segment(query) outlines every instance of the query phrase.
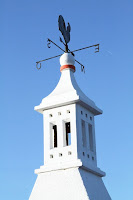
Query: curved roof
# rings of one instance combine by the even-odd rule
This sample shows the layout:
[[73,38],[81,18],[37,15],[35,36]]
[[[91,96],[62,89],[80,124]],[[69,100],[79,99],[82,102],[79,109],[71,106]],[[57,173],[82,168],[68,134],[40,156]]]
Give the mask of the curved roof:
[[[61,72],[61,76],[59,81],[56,87],[48,96],[43,99],[39,106],[35,106],[35,110],[41,113],[43,113],[44,110],[52,108],[70,104],[74,103],[78,103],[82,105],[92,112],[95,114],[93,115],[97,115],[102,113],[102,110],[97,107],[94,102],[85,95],[79,87],[75,79],[74,74],[74,70],[73,70],[70,68],[64,68]],[[64,53],[61,58],[61,65],[73,65],[74,63],[72,59],[72,55],[68,53]]]

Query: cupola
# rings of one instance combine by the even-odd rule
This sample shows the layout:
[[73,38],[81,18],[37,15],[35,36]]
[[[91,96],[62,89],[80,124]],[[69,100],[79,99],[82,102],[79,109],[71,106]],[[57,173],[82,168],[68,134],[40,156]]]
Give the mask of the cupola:
[[46,170],[53,170],[62,168],[66,168],[75,166],[82,166],[89,170],[102,176],[106,175],[97,167],[95,137],[94,116],[102,113],[101,109],[98,108],[92,100],[91,100],[82,92],[77,83],[74,76],[75,68],[75,60],[74,56],[70,53],[64,53],[60,58],[60,66],[61,76],[59,82],[56,87],[51,94],[44,98],[39,106],[35,106],[35,110],[43,114],[44,122],[44,165],[38,170],[36,170],[36,174]]
[[[61,77],[55,89],[46,97],[42,99],[40,105],[35,106],[35,110],[43,115],[44,139],[44,164],[34,171],[37,175],[37,179],[30,196],[29,200],[70,200],[111,200],[103,182],[102,178],[105,174],[97,165],[96,143],[95,134],[95,116],[102,114],[102,110],[95,105],[94,101],[87,97],[79,87],[75,79],[74,74],[76,70],[74,54],[69,50],[68,45],[70,38],[70,34],[71,28],[69,22],[66,28],[64,18],[60,14],[58,21],[59,25],[59,29],[63,35],[64,43],[60,37],[60,41],[65,45],[65,53],[60,58],[60,65]],[[95,44],[86,48],[95,47],[95,52],[99,52],[99,44]],[[49,39],[47,40],[58,46]]]
[[41,200],[45,199],[50,200],[56,199],[61,200],[91,200],[89,199],[98,200],[111,200],[102,180],[102,178],[106,174],[97,167],[96,143],[95,140],[95,116],[101,114],[102,110],[97,107],[94,102],[90,99],[82,92],[77,83],[74,76],[75,68],[75,61],[74,56],[70,53],[64,53],[60,59],[61,68],[60,66],[61,76],[59,82],[53,92],[43,99],[39,106],[35,106],[35,110],[42,114],[43,114],[44,140],[44,164],[40,168],[35,170],[35,172],[38,176],[29,200]]

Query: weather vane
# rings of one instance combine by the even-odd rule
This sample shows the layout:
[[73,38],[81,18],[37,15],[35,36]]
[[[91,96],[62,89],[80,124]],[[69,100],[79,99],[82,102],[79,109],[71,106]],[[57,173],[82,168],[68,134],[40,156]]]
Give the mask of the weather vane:
[[[63,49],[51,40],[48,37],[47,42],[48,42],[47,44],[48,48],[52,47],[50,46],[51,42],[53,44],[64,52],[66,52],[70,53],[74,56],[75,56],[74,53],[75,52],[89,48],[94,47],[95,49],[95,53],[99,52],[99,44],[97,44],[93,45],[78,49],[71,51],[70,50],[68,47],[68,43],[70,42],[70,35],[71,27],[69,23],[68,23],[67,27],[66,27],[64,19],[62,16],[63,15],[59,15],[58,21],[58,25],[59,29],[61,32],[63,36],[64,40],[64,43],[61,37],[60,38],[60,42],[64,44],[65,48],[65,50]],[[40,69],[41,68],[41,63],[48,60],[61,56],[62,54],[54,56],[53,57],[47,58],[43,60],[37,61],[36,64],[37,69]],[[84,71],[85,73],[85,68],[83,64],[82,64],[78,61],[75,58],[75,62],[77,62],[81,67],[81,71]],[[39,65],[40,63],[40,66],[37,65]]]

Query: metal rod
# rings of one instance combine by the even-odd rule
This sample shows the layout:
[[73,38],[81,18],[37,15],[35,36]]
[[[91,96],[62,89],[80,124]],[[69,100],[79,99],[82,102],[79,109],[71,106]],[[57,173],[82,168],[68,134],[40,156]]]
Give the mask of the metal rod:
[[52,43],[64,52],[66,51],[64,50],[51,40],[48,38],[48,42],[49,41]]
[[[48,41],[52,43],[64,52],[66,51],[64,50],[59,46],[51,40],[48,38]],[[74,56],[73,51],[72,53],[68,47],[68,51]],[[60,40],[64,45],[65,46],[66,46],[64,42],[61,40]]]
[[[96,52],[94,53],[99,52],[99,48],[99,44],[94,44],[96,45],[93,45],[86,47],[71,51],[70,50],[69,48],[68,51],[74,56],[73,52],[79,51],[82,50],[89,48],[98,46],[98,48],[95,49],[98,51],[94,51]],[[38,70],[39,69],[41,68],[41,62],[45,61],[58,57],[62,55],[62,54],[55,56],[45,59],[41,60],[36,62],[36,66]],[[64,52],[66,51],[64,50],[59,46],[51,40],[48,38],[48,42],[51,42],[52,43]],[[75,63],[76,61],[81,67],[82,68],[84,69],[84,65],[83,65],[78,61],[75,59]],[[40,68],[37,67],[40,62]],[[62,42],[64,45],[63,41]]]
[[62,55],[62,54],[55,56],[42,60],[36,62],[37,64],[41,62],[45,61],[58,57]]
[[71,51],[74,52],[82,50],[96,46],[99,46],[99,44],[95,44],[97,45],[93,45],[86,47],[75,50]]
[[82,66],[83,66],[80,62],[75,59],[75,63],[76,62]]
[[[62,54],[55,56],[45,59],[41,60],[36,62],[37,65],[40,63],[44,61],[45,61],[58,57],[62,55]],[[83,66],[80,62],[75,59],[75,63],[76,61],[79,65]],[[35,67],[39,68],[37,66]],[[40,66],[39,70],[41,68]]]
[[[38,64],[41,62],[45,61],[58,57],[62,55],[62,54],[55,56],[45,59],[35,62]],[[83,66],[80,62],[75,59],[75,63],[76,62],[82,66]]]
[[[95,52],[98,52],[99,51],[99,45],[100,44],[97,44],[93,45],[86,47],[75,50],[71,51],[69,48],[68,51],[74,56],[73,52],[74,52],[82,50],[89,48],[98,46],[97,51],[98,49],[98,51]],[[52,42],[52,43],[64,52],[66,51],[64,50],[59,46],[58,45],[48,38],[48,41]],[[61,42],[65,45],[62,40]]]

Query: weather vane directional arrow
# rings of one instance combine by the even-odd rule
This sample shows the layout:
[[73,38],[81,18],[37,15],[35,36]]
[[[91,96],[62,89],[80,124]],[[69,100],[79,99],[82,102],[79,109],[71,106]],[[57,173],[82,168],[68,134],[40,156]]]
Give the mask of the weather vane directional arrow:
[[[52,43],[53,44],[57,47],[64,52],[69,53],[71,53],[75,57],[74,52],[80,51],[85,49],[94,47],[95,48],[95,52],[94,53],[100,52],[99,51],[99,44],[96,44],[82,48],[71,51],[68,47],[68,43],[70,42],[70,35],[71,27],[69,23],[68,23],[67,27],[66,27],[64,19],[62,16],[63,15],[59,15],[58,21],[58,25],[59,29],[61,32],[63,36],[64,40],[64,43],[61,37],[60,38],[60,42],[65,46],[65,50],[63,49],[55,43],[50,39],[48,37],[47,42],[48,49],[49,48],[51,48],[50,44]],[[48,60],[61,56],[63,54],[59,54],[61,55],[58,55],[48,58],[41,60],[36,62],[36,66],[38,70],[39,69],[41,68],[41,63]],[[83,64],[82,64],[77,60],[75,58],[75,62],[77,62],[81,67],[81,71],[84,71],[85,73],[85,68]],[[40,63],[40,67],[39,65]]]

